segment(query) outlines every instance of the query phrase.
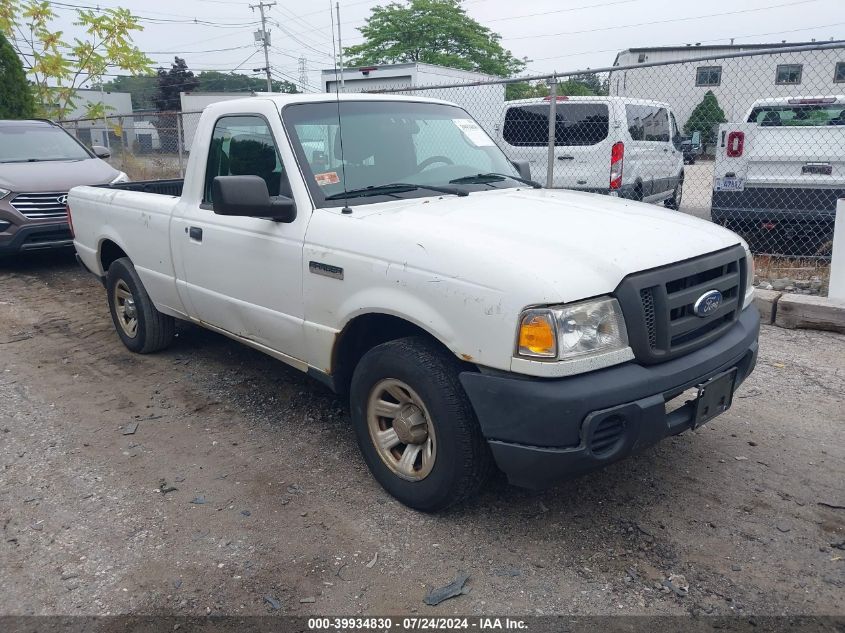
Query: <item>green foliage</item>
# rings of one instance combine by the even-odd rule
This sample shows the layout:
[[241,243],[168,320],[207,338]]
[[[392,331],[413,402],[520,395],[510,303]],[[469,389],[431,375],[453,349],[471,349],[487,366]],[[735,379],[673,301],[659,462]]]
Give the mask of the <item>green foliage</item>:
[[[595,96],[607,94],[607,82],[603,81],[594,73],[585,73],[580,75],[576,75],[557,85],[557,94],[563,96]],[[506,100],[545,97],[550,95],[548,83],[540,81],[535,83],[527,82],[520,82],[506,85]]]
[[701,101],[692,112],[683,129],[685,135],[690,136],[696,131],[700,132],[702,144],[714,144],[716,141],[717,130],[718,124],[727,122],[724,112],[720,106],[714,93],[710,90],[708,90]]
[[[82,39],[75,36],[71,42],[63,40],[64,33],[53,26],[56,16],[48,0],[1,0],[0,5],[0,31],[7,35],[33,80],[34,96],[42,115],[61,119],[67,117],[74,108],[77,91],[86,86],[101,82],[102,77],[111,69],[119,69],[134,74],[148,73],[152,62],[133,44],[132,34],[143,29],[131,12],[123,8],[89,9],[77,9],[74,25],[84,33]],[[102,104],[90,104],[86,116],[96,116],[104,110]]]
[[[266,91],[266,79],[235,73],[224,73],[216,71],[203,71],[197,77],[199,84],[197,90],[204,92],[245,92],[254,91],[259,92]],[[273,92],[294,94],[298,92],[295,84],[287,81],[272,81]]]
[[34,103],[28,82],[20,60],[11,45],[0,32],[0,119],[25,119],[34,117]]
[[157,77],[154,75],[140,75],[136,76],[126,75],[121,75],[110,81],[103,84],[103,89],[109,92],[128,92],[131,96],[133,110],[151,110],[155,109],[155,104],[154,100],[157,90]]
[[361,66],[408,62],[420,62],[507,77],[524,69],[525,62],[516,58],[501,45],[499,36],[469,17],[460,5],[460,0],[410,0],[405,4],[397,2],[373,8],[366,25],[358,29],[366,40],[361,44],[343,49],[349,66]]
[[180,92],[190,92],[195,90],[199,84],[199,80],[188,68],[184,58],[175,57],[170,69],[159,68],[157,72],[157,92],[154,98],[155,107],[160,111],[177,111],[181,109]]

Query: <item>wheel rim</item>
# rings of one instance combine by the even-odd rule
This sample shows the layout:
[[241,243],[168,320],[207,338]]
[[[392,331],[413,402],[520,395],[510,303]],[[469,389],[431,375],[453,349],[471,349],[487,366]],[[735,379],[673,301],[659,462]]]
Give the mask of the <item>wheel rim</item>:
[[114,290],[114,300],[115,312],[119,326],[128,337],[132,338],[136,337],[138,324],[137,317],[137,308],[134,297],[125,281],[121,279],[117,281]]
[[401,478],[410,481],[420,481],[429,475],[435,463],[437,445],[434,427],[427,409],[421,399],[412,388],[402,381],[393,378],[381,380],[371,390],[367,406],[367,421],[371,440],[379,456],[392,472]]

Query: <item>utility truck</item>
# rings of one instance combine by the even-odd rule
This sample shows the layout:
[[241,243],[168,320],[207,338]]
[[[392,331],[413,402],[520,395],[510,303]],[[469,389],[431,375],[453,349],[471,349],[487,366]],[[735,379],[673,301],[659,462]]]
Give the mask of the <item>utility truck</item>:
[[460,107],[444,101],[408,97],[296,94],[215,103],[204,109],[184,180],[73,188],[69,203],[79,261],[102,281],[118,336],[129,349],[142,354],[165,349],[172,340],[177,319],[194,323],[256,348],[312,376],[349,399],[351,418],[363,456],[376,479],[403,504],[430,512],[470,498],[497,467],[516,485],[538,487],[609,464],[669,436],[700,426],[729,407],[734,392],[755,366],[759,319],[752,302],[752,259],[742,239],[720,226],[639,202],[580,192],[542,189],[530,180],[524,164],[513,165],[477,123]]

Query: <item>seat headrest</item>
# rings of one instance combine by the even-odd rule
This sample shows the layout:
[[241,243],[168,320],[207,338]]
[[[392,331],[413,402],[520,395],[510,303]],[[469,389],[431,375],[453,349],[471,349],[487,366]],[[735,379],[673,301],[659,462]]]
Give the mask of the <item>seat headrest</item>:
[[267,144],[267,138],[262,136],[245,134],[233,137],[230,142],[229,151],[229,170],[232,175],[258,175],[269,174],[275,170],[277,158],[274,146]]

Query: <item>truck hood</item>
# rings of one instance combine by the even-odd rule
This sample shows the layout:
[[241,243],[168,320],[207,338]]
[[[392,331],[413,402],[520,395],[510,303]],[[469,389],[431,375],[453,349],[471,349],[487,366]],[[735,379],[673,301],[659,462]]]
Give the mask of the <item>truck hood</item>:
[[62,161],[50,161],[26,163],[0,163],[0,187],[18,193],[53,192],[65,192],[74,186],[106,184],[118,176],[119,172],[104,161],[96,158],[82,160]]
[[710,222],[656,206],[607,196],[560,190],[532,190],[510,189],[472,193],[466,197],[415,198],[407,201],[355,206],[353,216],[377,231],[383,229],[404,246],[402,259],[407,266],[416,266],[449,278],[461,270],[461,280],[512,293],[515,283],[536,297],[535,302],[572,301],[613,291],[626,275],[695,257],[742,243],[737,235]]

